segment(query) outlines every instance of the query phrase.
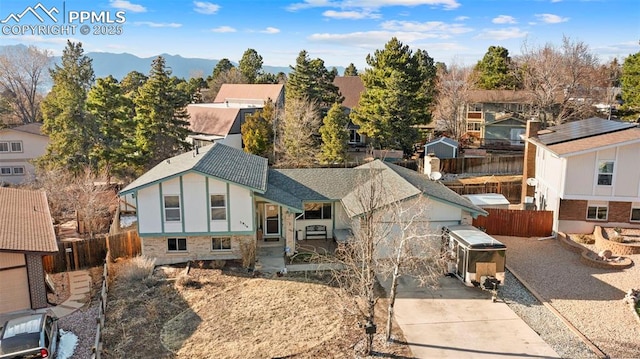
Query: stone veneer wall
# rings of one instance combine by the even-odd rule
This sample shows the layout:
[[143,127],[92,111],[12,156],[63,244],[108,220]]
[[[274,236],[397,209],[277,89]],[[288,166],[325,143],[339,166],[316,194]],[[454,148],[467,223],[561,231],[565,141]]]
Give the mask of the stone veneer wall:
[[241,259],[242,257],[240,246],[243,241],[255,241],[254,237],[250,235],[248,236],[231,236],[231,250],[212,250],[212,239],[215,236],[187,236],[187,250],[171,252],[167,251],[167,237],[142,237],[142,254],[147,257],[156,258],[156,265],[180,263],[186,262],[192,260],[226,260]]
[[616,255],[625,255],[640,254],[640,245],[636,245],[614,242],[604,238],[602,234],[603,230],[600,226],[595,226],[594,232],[595,244],[599,251],[606,250],[611,250],[612,253]]
[[38,254],[28,253],[25,255],[26,261],[31,301],[31,308],[34,309],[44,308],[48,306],[46,289],[45,284],[45,274],[42,261],[42,255]]

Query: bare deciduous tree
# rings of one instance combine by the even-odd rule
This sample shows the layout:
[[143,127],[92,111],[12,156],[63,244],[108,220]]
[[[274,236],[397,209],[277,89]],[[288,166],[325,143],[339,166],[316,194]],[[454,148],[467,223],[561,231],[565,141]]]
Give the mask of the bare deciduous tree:
[[[348,243],[340,246],[337,257],[332,259],[339,264],[333,272],[333,277],[345,295],[346,302],[352,304],[347,306],[354,314],[361,318],[365,328],[373,328],[375,324],[375,310],[376,304],[383,294],[378,288],[378,277],[391,277],[391,286],[388,294],[389,306],[385,335],[387,340],[391,339],[393,313],[399,278],[404,275],[415,277],[422,284],[436,285],[443,272],[443,262],[440,252],[440,237],[433,235],[428,216],[428,202],[420,191],[408,193],[392,185],[394,176],[386,166],[374,161],[357,181],[358,185],[343,201],[348,215],[353,218],[352,235]],[[373,329],[366,332],[365,351],[368,355],[372,351],[373,341]]]
[[569,120],[585,118],[594,115],[594,109],[593,104],[606,99],[606,94],[601,91],[606,88],[608,79],[601,76],[602,72],[598,70],[599,65],[597,57],[590,51],[588,45],[581,41],[573,41],[565,36],[560,47],[550,44],[542,46],[531,46],[525,41],[521,50],[522,55],[516,59],[522,72],[524,88],[532,93],[533,99],[533,105],[539,109],[539,116],[545,126],[560,124]]
[[202,92],[202,99],[204,103],[213,102],[223,84],[243,84],[247,82],[240,70],[235,67],[221,73],[217,76],[208,84],[209,88]]
[[436,128],[441,129],[451,135],[455,140],[459,140],[466,133],[465,105],[468,103],[469,91],[471,87],[471,69],[467,67],[463,67],[453,62],[448,68],[442,67],[438,69],[436,86],[437,90],[436,102],[433,115],[436,122]]
[[44,81],[47,76],[47,70],[51,63],[51,53],[46,50],[41,50],[34,46],[14,46],[4,49],[0,55],[0,88],[4,96],[7,96],[12,105],[14,117],[23,123],[41,121],[40,104],[42,97],[42,86]]
[[284,113],[280,115],[277,124],[276,147],[278,152],[276,162],[277,166],[298,168],[311,166],[316,159],[320,150],[319,145],[319,131],[322,121],[319,114],[317,105],[307,99],[300,99],[294,98],[287,101]]

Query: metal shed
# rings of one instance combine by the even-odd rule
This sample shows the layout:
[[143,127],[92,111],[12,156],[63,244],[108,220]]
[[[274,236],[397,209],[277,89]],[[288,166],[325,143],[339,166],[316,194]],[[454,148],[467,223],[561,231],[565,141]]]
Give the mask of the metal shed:
[[489,235],[470,225],[456,225],[446,227],[446,233],[448,233],[448,247],[449,271],[469,286],[476,286],[480,284],[483,277],[493,277],[500,281],[500,284],[504,284],[505,274],[506,252],[506,246]]

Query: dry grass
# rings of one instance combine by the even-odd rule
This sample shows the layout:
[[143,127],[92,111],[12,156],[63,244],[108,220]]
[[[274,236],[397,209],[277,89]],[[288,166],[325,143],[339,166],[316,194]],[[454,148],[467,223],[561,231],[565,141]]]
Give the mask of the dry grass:
[[[110,290],[104,339],[105,358],[145,358],[151,353],[160,358],[268,358],[279,357],[302,358],[318,358],[357,357],[356,349],[363,338],[363,330],[357,327],[357,319],[343,312],[334,288],[318,283],[312,283],[300,278],[252,278],[239,271],[193,268],[187,278],[181,269],[165,267],[156,270],[153,284],[116,279]],[[378,337],[374,346],[379,357],[408,357],[411,353],[405,345],[387,344]],[[384,316],[384,301],[380,301],[379,315]],[[377,322],[380,329],[385,326],[382,318]],[[394,338],[401,338],[401,333],[394,333]]]
[[143,280],[151,276],[153,272],[155,265],[155,259],[144,257],[146,256],[137,256],[131,259],[123,261],[121,265],[116,267],[118,271],[114,274],[122,280],[129,282],[138,282]]

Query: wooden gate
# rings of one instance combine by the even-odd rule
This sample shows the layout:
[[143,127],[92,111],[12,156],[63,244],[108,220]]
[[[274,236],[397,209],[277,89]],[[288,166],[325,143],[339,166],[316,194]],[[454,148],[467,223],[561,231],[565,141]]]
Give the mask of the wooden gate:
[[553,211],[537,211],[521,210],[493,209],[489,208],[485,210],[490,214],[487,216],[480,216],[472,221],[475,227],[481,227],[485,229],[487,234],[523,237],[546,237],[552,235],[553,217]]

